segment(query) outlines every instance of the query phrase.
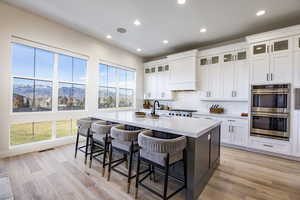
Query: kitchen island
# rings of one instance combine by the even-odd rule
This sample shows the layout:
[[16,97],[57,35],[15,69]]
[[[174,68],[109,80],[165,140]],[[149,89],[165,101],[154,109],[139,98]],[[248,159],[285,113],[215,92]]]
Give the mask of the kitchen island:
[[[184,117],[159,117],[158,119],[150,117],[136,117],[134,111],[114,111],[110,112],[103,112],[95,114],[92,117],[99,119],[147,129],[152,130],[170,137],[177,135],[183,135],[187,137],[187,179],[186,200],[196,200],[202,192],[220,161],[220,127],[221,121],[207,119]],[[184,170],[180,167],[175,167],[173,173],[180,176]]]

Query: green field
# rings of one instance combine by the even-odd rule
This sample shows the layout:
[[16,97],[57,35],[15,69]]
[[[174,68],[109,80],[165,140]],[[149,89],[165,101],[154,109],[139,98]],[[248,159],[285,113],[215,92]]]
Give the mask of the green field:
[[[52,121],[46,121],[44,122],[25,123],[15,124],[11,125],[10,130],[10,145],[12,146],[22,144],[30,143],[39,141],[48,140],[52,138]],[[59,138],[67,136],[75,135],[77,130],[76,124],[76,120],[59,120],[61,121],[56,121],[56,137]]]

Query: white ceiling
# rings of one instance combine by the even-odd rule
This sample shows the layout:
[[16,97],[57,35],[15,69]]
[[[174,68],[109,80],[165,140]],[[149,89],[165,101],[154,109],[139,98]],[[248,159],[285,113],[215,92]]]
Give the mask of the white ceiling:
[[[187,0],[186,5],[178,5],[176,0],[3,0],[8,3],[17,6],[46,17],[94,37],[108,41],[105,37],[109,33],[113,38],[108,42],[138,54],[146,58],[159,56],[178,51],[185,50],[225,41],[235,39],[251,34],[296,24],[300,24],[300,0]],[[119,27],[123,27],[127,29],[127,33],[123,35],[115,31]],[[263,9],[267,11],[266,15],[259,17],[255,15],[257,11]],[[132,24],[135,19],[139,19],[143,25],[137,27]],[[201,34],[199,30],[203,27],[207,28],[207,33]],[[161,42],[165,39],[169,40],[169,44],[165,45]],[[136,48],[141,48],[142,52],[136,52]]]

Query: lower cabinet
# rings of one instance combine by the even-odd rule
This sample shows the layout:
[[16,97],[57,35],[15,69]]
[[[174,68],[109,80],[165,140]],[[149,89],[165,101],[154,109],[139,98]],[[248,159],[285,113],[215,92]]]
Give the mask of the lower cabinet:
[[254,137],[250,137],[249,142],[249,147],[253,149],[261,150],[266,151],[273,153],[283,154],[286,155],[290,155],[291,153],[291,146],[290,142],[286,141],[275,140],[271,139]]
[[240,146],[246,147],[248,143],[248,120],[246,119],[223,119],[223,122],[221,126],[221,142],[226,144],[230,144]]
[[299,124],[300,116],[300,110],[298,110],[294,112],[294,116],[293,123],[294,124],[293,129],[293,133],[292,137],[294,138],[293,143],[293,156],[295,156],[300,157],[300,122]]

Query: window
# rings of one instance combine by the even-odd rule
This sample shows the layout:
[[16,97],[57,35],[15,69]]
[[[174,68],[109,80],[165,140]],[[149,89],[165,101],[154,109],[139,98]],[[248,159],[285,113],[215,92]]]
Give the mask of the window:
[[59,56],[58,73],[59,80],[58,103],[58,110],[85,110],[85,95],[86,73],[86,60],[60,54]]
[[27,112],[48,111],[52,111],[52,83],[53,75],[54,57],[54,53],[52,52],[23,45],[14,43],[12,46],[12,64],[13,86],[13,112]]
[[15,124],[11,125],[10,132],[10,144],[12,145],[16,145],[30,143],[45,140],[51,139],[52,135],[52,122],[50,121],[45,121],[43,122],[39,122],[23,123]]
[[62,120],[56,121],[56,137],[59,138],[67,136],[72,136],[76,134],[77,132],[77,120],[72,119],[70,120]]
[[[30,113],[29,117],[34,120],[30,122],[27,121],[27,112],[54,111],[50,114],[57,114],[57,111],[66,110],[84,110],[85,108],[87,62],[86,60],[49,51],[17,43],[11,43],[12,57],[11,75],[12,91],[12,112],[26,113],[26,117],[23,117],[25,122],[19,121],[20,116],[12,115],[13,122],[10,126],[10,146],[30,143],[68,136],[74,136],[77,132],[77,119],[69,119],[57,121],[51,121],[33,122],[37,119],[38,121],[43,120],[41,116],[48,116],[37,113]],[[18,123],[14,122],[17,117]],[[110,78],[109,82],[114,82]],[[54,102],[52,98],[57,98]]]
[[134,104],[135,80],[135,72],[123,69],[116,67],[103,64],[99,64],[99,89],[98,108],[102,109],[105,108],[128,107],[132,107]]

